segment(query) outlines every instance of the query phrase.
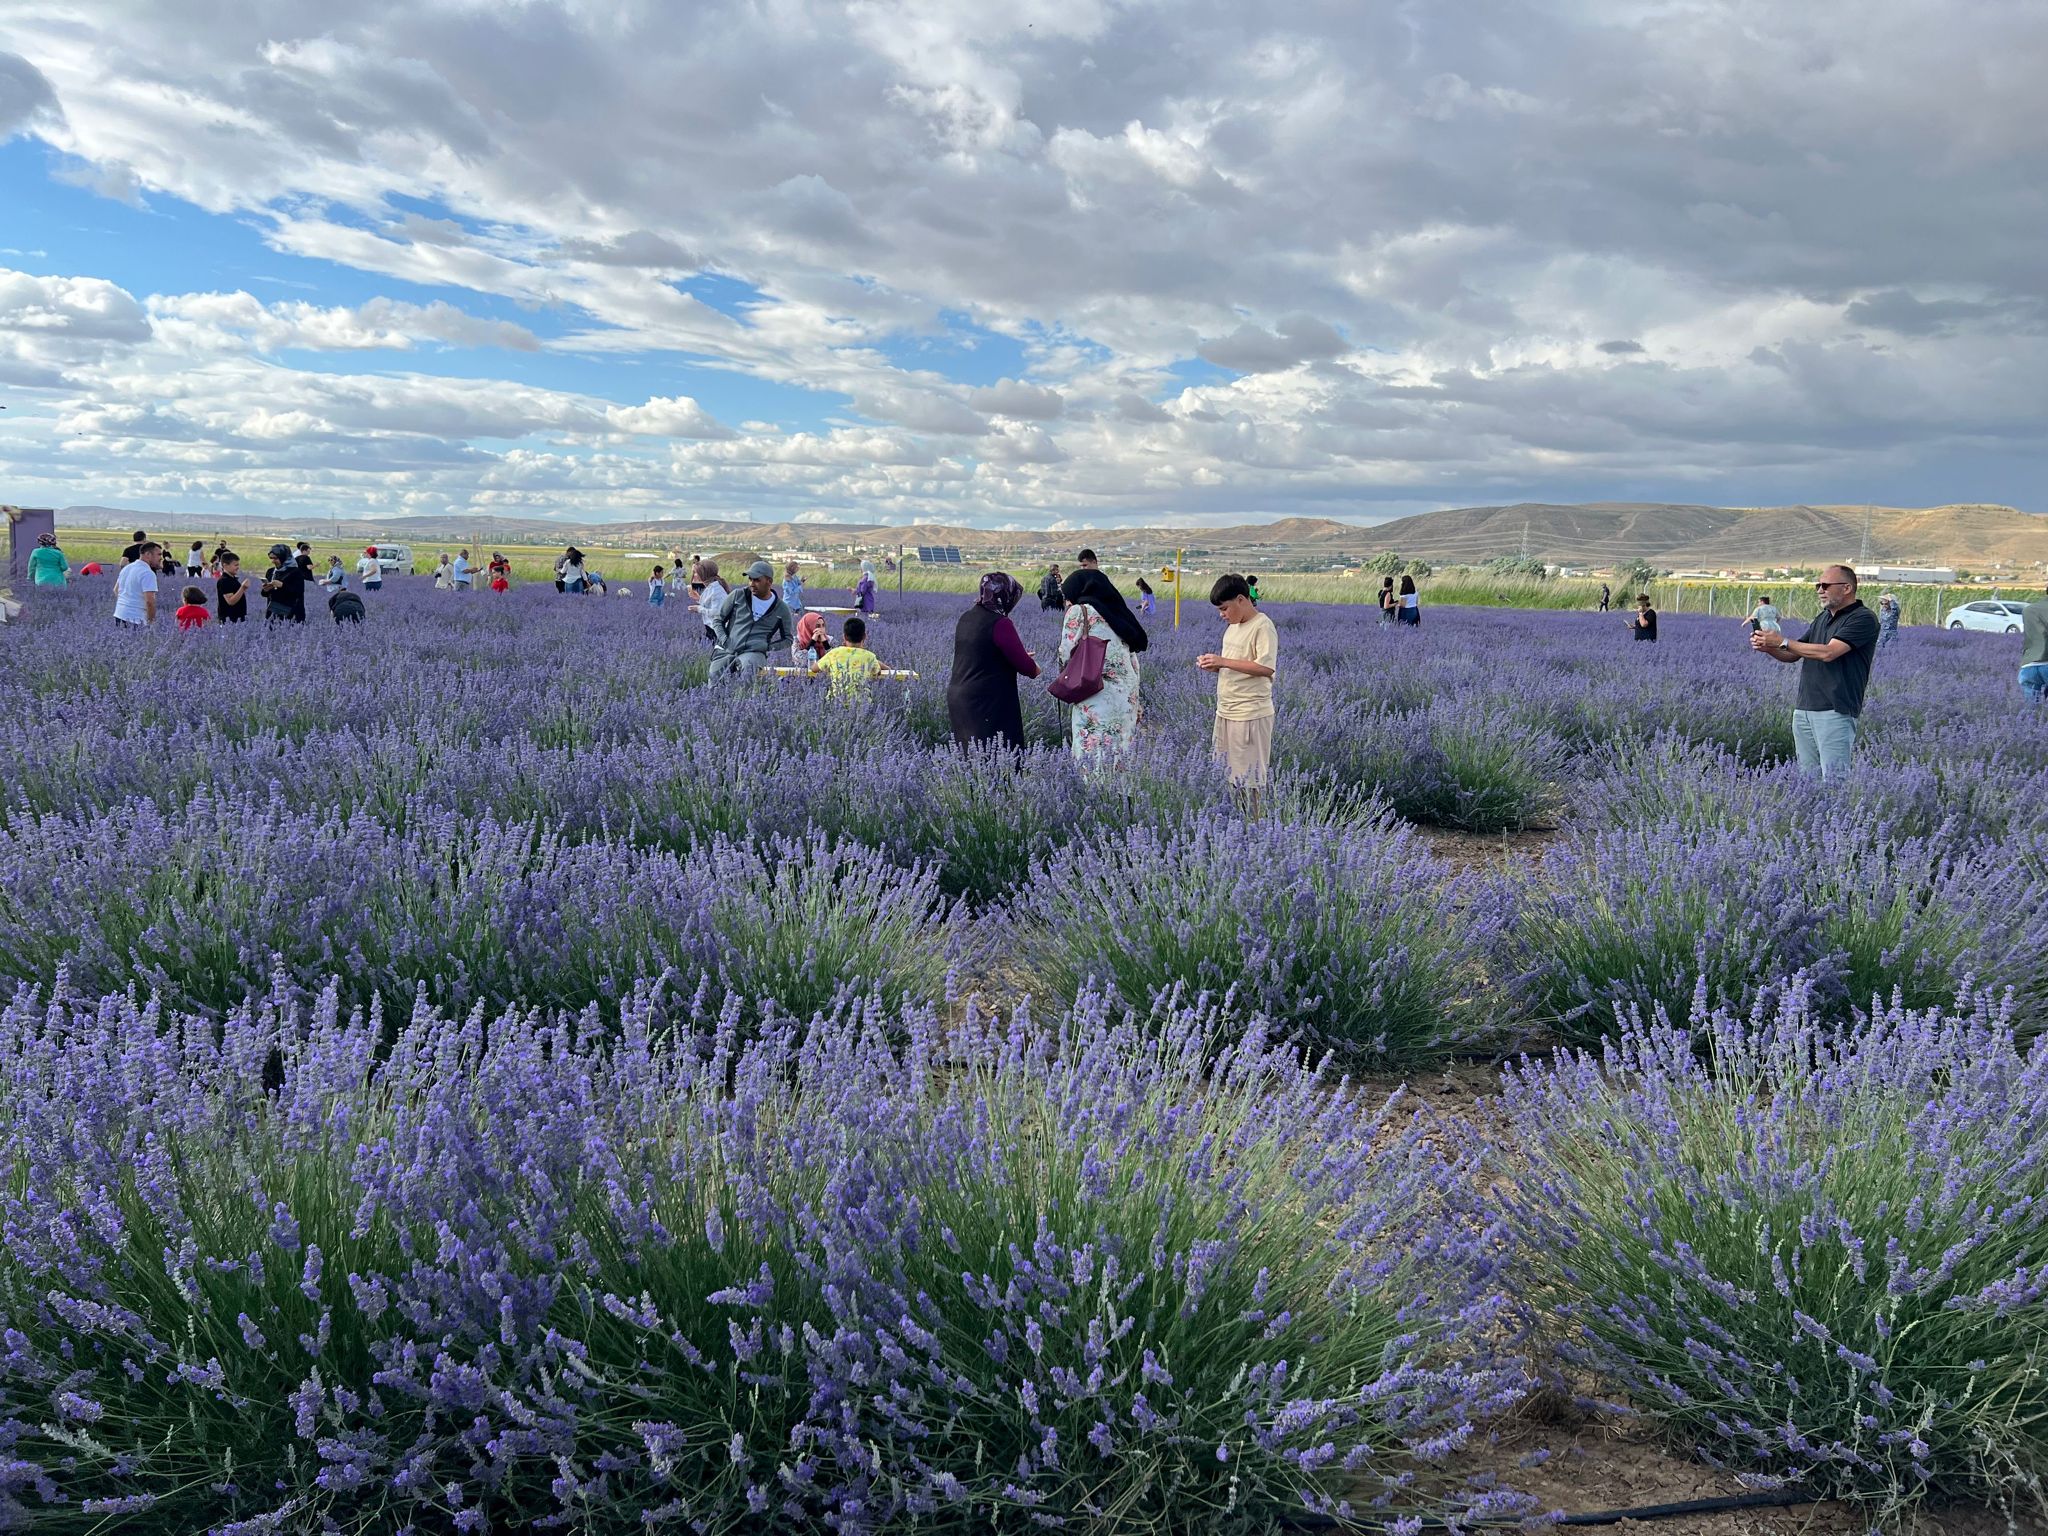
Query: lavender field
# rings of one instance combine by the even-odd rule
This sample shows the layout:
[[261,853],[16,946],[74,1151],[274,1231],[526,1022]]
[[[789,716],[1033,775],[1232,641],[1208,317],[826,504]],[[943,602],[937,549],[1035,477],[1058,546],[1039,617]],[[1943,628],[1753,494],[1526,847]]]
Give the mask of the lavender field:
[[[1042,684],[1024,684],[1028,754],[969,758],[952,746],[943,697],[960,597],[886,601],[874,649],[922,677],[850,704],[802,682],[715,686],[695,622],[636,600],[433,593],[422,579],[373,597],[368,623],[116,633],[104,585],[41,595],[0,643],[7,833],[0,855],[0,1139],[0,1531],[1184,1531],[1511,1521],[1546,1510],[1483,1454],[1503,1426],[1561,1402],[1637,1420],[1682,1454],[1887,1519],[1956,1502],[2048,1515],[2048,713],[2024,708],[2003,637],[1910,631],[1879,657],[1855,775],[1823,786],[1789,768],[1792,671],[1752,655],[1735,621],[1666,615],[1660,645],[1633,645],[1617,616],[1436,608],[1399,633],[1362,608],[1281,604],[1275,787],[1248,822],[1207,759],[1215,684],[1193,664],[1221,627],[1204,604],[1150,626],[1138,750],[1125,762],[1076,764]],[[1481,1110],[1451,1117],[1388,1088],[1452,1064],[1502,1064]],[[1015,617],[1043,662],[1056,627],[1028,601]]]

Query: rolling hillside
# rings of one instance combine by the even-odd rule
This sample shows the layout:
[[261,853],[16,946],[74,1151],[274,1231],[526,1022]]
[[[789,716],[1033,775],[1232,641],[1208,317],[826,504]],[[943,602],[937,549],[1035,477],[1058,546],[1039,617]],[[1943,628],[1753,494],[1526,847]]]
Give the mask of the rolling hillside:
[[325,522],[301,528],[257,518],[184,516],[99,507],[71,507],[59,512],[60,526],[129,529],[139,525],[164,534],[297,535],[411,543],[420,551],[465,544],[558,545],[571,541],[598,547],[727,554],[739,551],[883,552],[899,545],[956,544],[969,561],[1069,559],[1077,548],[1093,544],[1113,563],[1148,559],[1180,545],[1200,567],[1237,562],[1269,569],[1322,569],[1389,550],[1441,564],[1473,563],[1522,551],[1555,562],[1604,568],[1640,558],[1663,568],[1721,570],[1810,564],[1860,555],[1868,515],[1872,559],[1889,564],[1944,564],[1971,568],[2048,563],[2048,518],[2002,506],[1956,505],[1924,509],[1808,506],[1744,509],[1667,503],[1523,504],[1441,510],[1374,525],[1301,517],[1219,529],[1160,528],[1046,532],[811,522],[745,523],[699,519],[582,524],[507,518],[414,518]]
[[1379,546],[1439,561],[1474,561],[1522,549],[1525,527],[1529,553],[1569,564],[1606,565],[1640,558],[1666,568],[1735,569],[1856,558],[1863,546],[1866,512],[1869,518],[1871,558],[1882,563],[1980,565],[1999,560],[2024,565],[2048,559],[2048,518],[2004,507],[1965,505],[1918,509],[1811,506],[1741,509],[1665,504],[1616,503],[1564,506],[1535,503],[1433,512],[1381,525],[1371,531]]

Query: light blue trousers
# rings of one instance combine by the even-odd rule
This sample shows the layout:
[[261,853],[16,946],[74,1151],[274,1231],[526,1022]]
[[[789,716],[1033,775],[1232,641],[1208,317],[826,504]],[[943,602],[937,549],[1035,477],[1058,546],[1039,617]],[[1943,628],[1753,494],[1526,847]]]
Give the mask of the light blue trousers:
[[1793,730],[1798,763],[1803,772],[1825,778],[1841,777],[1847,773],[1857,734],[1858,718],[1835,711],[1809,711],[1794,709]]

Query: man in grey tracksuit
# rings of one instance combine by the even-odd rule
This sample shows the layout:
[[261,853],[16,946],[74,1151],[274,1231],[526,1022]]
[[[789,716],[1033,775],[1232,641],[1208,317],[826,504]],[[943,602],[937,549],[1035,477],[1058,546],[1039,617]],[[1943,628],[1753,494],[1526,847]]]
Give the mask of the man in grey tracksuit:
[[774,585],[772,568],[764,561],[757,561],[747,570],[747,585],[730,594],[711,625],[716,650],[710,671],[712,678],[732,674],[751,677],[768,664],[771,654],[787,651],[794,641],[794,620],[791,609]]

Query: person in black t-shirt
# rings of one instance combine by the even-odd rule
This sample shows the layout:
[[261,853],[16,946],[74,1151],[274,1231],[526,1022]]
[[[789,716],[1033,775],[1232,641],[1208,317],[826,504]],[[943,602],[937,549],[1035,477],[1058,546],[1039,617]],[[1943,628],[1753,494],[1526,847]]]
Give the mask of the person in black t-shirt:
[[239,557],[232,552],[223,550],[216,554],[221,571],[215,583],[217,599],[216,609],[218,621],[224,623],[244,622],[247,618],[250,585],[240,574]]
[[1801,771],[1827,778],[1841,777],[1850,765],[1871,670],[1880,635],[1878,618],[1858,599],[1858,577],[1853,568],[1840,564],[1825,567],[1815,589],[1824,607],[1800,641],[1792,642],[1765,629],[1751,636],[1752,647],[1781,662],[1801,664],[1793,716],[1795,748]]
[[1630,621],[1634,641],[1654,643],[1658,640],[1658,616],[1648,595],[1644,594],[1637,598],[1637,611]]
[[265,576],[261,590],[267,601],[266,617],[273,621],[305,622],[305,591],[309,567],[295,558],[287,546],[280,544],[272,546],[269,553],[272,564]]

